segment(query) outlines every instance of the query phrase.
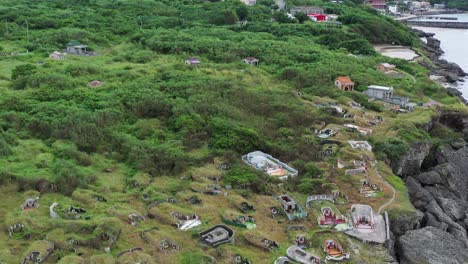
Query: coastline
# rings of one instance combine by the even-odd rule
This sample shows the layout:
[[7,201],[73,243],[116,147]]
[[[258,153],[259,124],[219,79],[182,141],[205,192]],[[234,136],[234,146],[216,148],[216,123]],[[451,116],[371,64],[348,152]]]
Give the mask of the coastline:
[[433,66],[422,60],[418,62],[423,66],[430,70],[432,76],[442,77],[437,82],[446,88],[449,94],[456,96],[464,103],[468,106],[468,101],[465,97],[464,98],[462,92],[458,89],[451,86],[459,82],[463,82],[465,77],[468,75],[458,64],[445,60],[440,57],[445,53],[442,49],[440,45],[440,41],[434,37],[435,33],[428,33],[420,29],[411,28],[411,30],[417,34],[421,38],[427,39],[423,46],[424,50],[428,52],[429,56],[428,57],[430,60],[436,67]]

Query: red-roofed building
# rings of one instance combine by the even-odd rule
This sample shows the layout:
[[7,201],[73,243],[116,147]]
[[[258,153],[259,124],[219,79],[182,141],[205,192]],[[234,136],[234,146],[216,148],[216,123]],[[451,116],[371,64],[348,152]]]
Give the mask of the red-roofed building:
[[327,20],[327,15],[321,14],[308,14],[307,16],[312,20],[318,22],[322,22]]
[[373,8],[380,10],[385,10],[386,8],[386,0],[368,0],[369,4],[371,4]]
[[354,87],[354,82],[347,76],[341,76],[335,79],[335,86],[343,91],[353,91]]
[[257,58],[253,57],[247,57],[243,60],[245,64],[248,64],[257,66],[259,64],[259,60]]

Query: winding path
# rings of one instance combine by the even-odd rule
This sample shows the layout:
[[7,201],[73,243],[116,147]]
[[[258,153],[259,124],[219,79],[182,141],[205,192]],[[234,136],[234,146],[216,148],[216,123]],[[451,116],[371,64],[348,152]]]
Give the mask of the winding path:
[[381,212],[384,208],[388,206],[394,202],[396,196],[396,192],[395,188],[382,177],[378,170],[377,163],[374,166],[377,176],[381,178],[385,183],[392,191],[392,197],[387,202],[380,206],[378,210],[378,214],[381,214]]

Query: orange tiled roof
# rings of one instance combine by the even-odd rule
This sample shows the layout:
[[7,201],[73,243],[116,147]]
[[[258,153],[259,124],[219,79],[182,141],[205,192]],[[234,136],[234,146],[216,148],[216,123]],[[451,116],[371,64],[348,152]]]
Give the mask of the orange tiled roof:
[[350,76],[340,76],[336,78],[338,79],[337,80],[341,82],[342,83],[352,83],[352,80],[348,77]]

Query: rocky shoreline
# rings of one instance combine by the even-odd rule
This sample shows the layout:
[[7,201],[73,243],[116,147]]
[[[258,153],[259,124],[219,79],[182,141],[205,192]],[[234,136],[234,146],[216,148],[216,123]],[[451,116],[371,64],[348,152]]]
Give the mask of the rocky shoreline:
[[[438,116],[428,123],[423,125],[422,129],[429,133],[434,129],[441,126],[445,126],[464,135],[458,140],[438,147],[431,141],[414,143],[402,158],[392,161],[390,165],[394,173],[403,179],[407,187],[410,200],[417,211],[413,214],[400,216],[391,220],[392,241],[390,241],[390,252],[400,264],[438,264],[442,263],[459,264],[468,263],[468,144],[464,141],[468,139],[468,114],[454,111],[441,111]],[[418,36],[427,40],[424,47],[430,61],[422,59],[417,62],[431,71],[431,75],[441,76],[440,82],[452,84],[463,80],[467,75],[460,66],[440,58],[444,53],[440,46],[440,41],[434,37],[435,34],[413,29]],[[459,90],[455,88],[447,87],[447,91],[451,94],[458,97],[466,104],[468,103]]]
[[[392,219],[392,232],[395,237],[394,248],[394,253],[399,262],[411,264],[422,263],[436,264],[443,263],[468,263],[468,154],[468,144],[461,138],[443,146],[434,146],[432,142],[420,142],[413,144],[407,154],[391,164],[394,173],[403,178],[407,186],[410,199],[416,210],[415,215],[406,215],[396,219]],[[468,114],[454,111],[442,111],[438,117],[429,122],[423,129],[430,133],[432,129],[442,125],[450,128],[468,138]]]
[[[429,55],[428,57],[432,63],[428,63],[428,62],[424,60],[420,60],[419,63],[431,71],[431,75],[440,76],[442,77],[441,83],[453,84],[457,82],[462,82],[467,75],[461,67],[455,63],[449,62],[446,60],[440,58],[444,53],[440,46],[440,41],[433,36],[436,34],[425,32],[421,30],[412,28],[412,30],[421,38],[426,38],[426,42],[424,45],[425,52],[426,50]],[[447,90],[451,95],[459,97],[462,102],[468,105],[468,101],[463,97],[461,92],[457,88],[447,87]]]

